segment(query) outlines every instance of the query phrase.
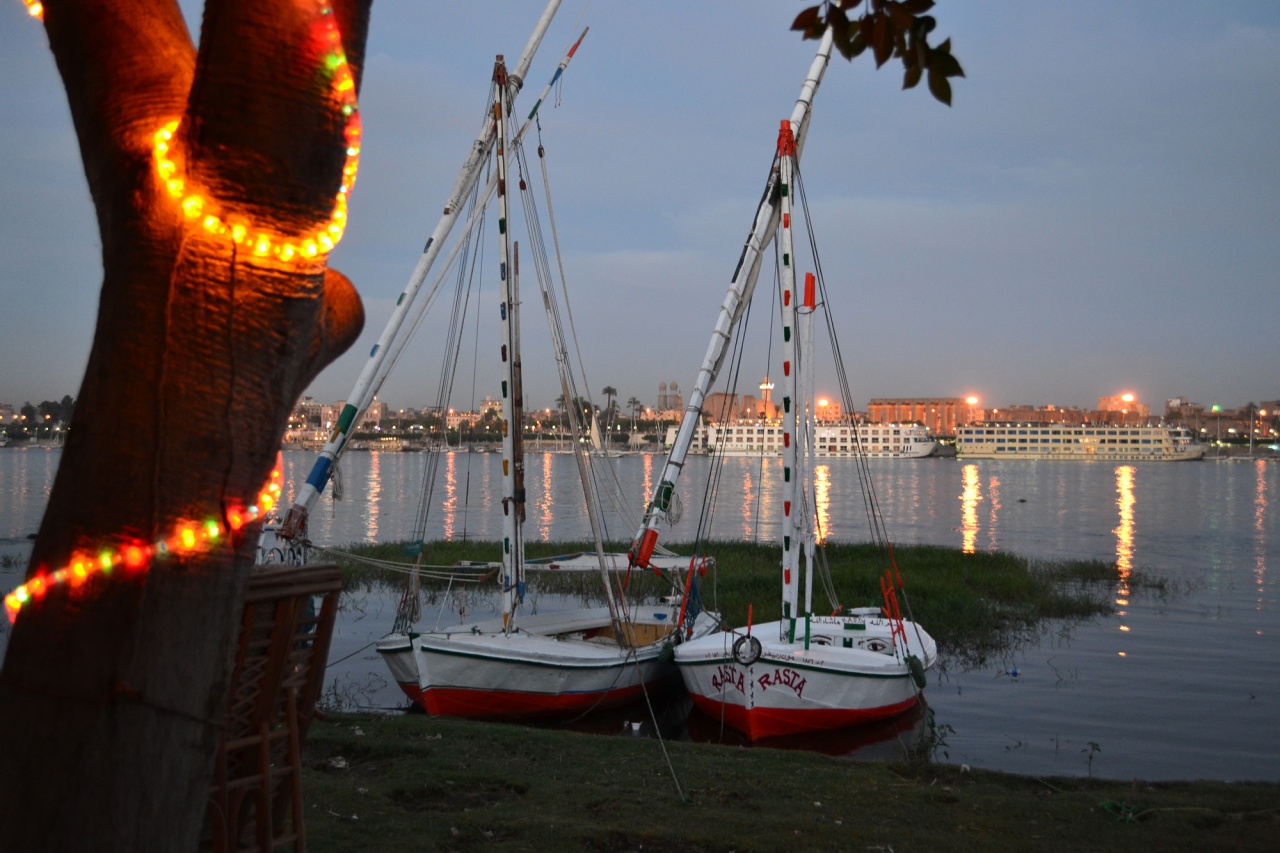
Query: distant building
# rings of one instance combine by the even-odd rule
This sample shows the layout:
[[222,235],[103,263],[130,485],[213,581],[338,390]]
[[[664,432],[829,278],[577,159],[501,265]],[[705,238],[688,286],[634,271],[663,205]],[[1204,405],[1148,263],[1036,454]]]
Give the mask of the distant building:
[[983,412],[967,402],[965,398],[873,398],[868,405],[867,420],[871,423],[921,423],[933,435],[954,435],[957,424],[981,422]]
[[1134,394],[1130,393],[1099,398],[1098,412],[1103,416],[1099,419],[1105,422],[1130,423],[1144,423],[1150,419],[1150,411],[1149,406],[1140,402]]
[[380,429],[381,421],[387,417],[387,406],[384,402],[378,401],[375,396],[374,400],[370,405],[362,417],[358,425],[357,429],[362,430],[376,430]]
[[[663,412],[683,409],[683,399],[678,387],[678,383],[673,380],[670,384],[660,381],[656,409]],[[704,404],[704,411],[707,409]]]
[[771,420],[776,416],[772,405],[752,395],[742,395],[718,392],[707,395],[702,408],[703,417],[708,421],[714,423],[744,419]]
[[290,415],[283,439],[283,445],[297,445],[309,448],[322,447],[327,439],[331,424],[326,422],[326,413],[330,408],[310,397],[303,397],[295,405]]
[[989,422],[1040,423],[1072,425],[1080,425],[1099,421],[1096,412],[1091,412],[1075,407],[1061,407],[1050,404],[1038,406],[1023,404],[991,409],[986,415],[985,420]]

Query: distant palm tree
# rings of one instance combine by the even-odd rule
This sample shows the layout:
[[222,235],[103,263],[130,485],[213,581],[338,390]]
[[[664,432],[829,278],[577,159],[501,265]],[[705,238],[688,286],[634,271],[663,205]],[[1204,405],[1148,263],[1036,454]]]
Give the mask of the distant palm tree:
[[[559,414],[567,412],[567,404],[566,397],[562,394],[555,399],[555,401],[557,412],[557,426],[559,426],[560,420]],[[567,429],[567,422],[565,425],[565,429]]]
[[643,403],[637,398],[633,396],[627,401],[626,406],[630,410],[632,418],[631,430],[634,432],[636,427],[635,422],[643,408]]
[[607,401],[605,410],[606,414],[606,429],[611,428],[614,414],[614,399],[617,395],[617,389],[612,386],[607,386],[601,391],[605,395]]

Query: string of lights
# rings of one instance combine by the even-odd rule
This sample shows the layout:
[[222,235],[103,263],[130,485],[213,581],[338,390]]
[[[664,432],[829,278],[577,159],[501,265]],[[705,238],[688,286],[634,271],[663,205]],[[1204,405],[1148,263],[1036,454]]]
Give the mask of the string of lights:
[[101,548],[96,554],[80,552],[73,555],[65,566],[53,572],[39,572],[7,595],[4,601],[7,616],[12,624],[24,606],[42,599],[50,590],[64,585],[72,589],[80,588],[93,576],[111,576],[118,571],[127,575],[145,572],[153,560],[189,556],[210,551],[227,538],[271,510],[279,501],[283,476],[283,460],[278,456],[276,465],[254,503],[246,507],[233,505],[227,509],[223,518],[210,517],[197,521],[182,521],[176,524],[167,535],[151,543],[127,542]]
[[331,251],[343,236],[347,219],[347,198],[355,183],[360,153],[361,125],[355,93],[355,83],[350,71],[332,9],[327,0],[321,0],[318,37],[322,45],[322,66],[331,76],[331,87],[345,118],[344,139],[347,147],[341,182],[329,219],[308,233],[300,235],[282,235],[240,216],[223,211],[208,195],[199,191],[184,177],[174,156],[173,141],[179,126],[178,119],[167,123],[154,135],[154,155],[156,170],[168,193],[180,206],[186,218],[198,222],[208,233],[229,237],[235,244],[247,246],[255,257],[273,257],[286,262],[300,258],[308,260]]
[[[307,233],[296,235],[283,235],[261,224],[222,209],[213,199],[193,186],[181,173],[173,142],[180,123],[177,119],[168,122],[154,134],[154,157],[156,170],[168,193],[179,205],[185,217],[200,224],[208,233],[229,237],[235,244],[247,246],[255,257],[273,257],[286,262],[297,259],[308,260],[330,252],[342,238],[346,227],[348,199],[357,177],[362,132],[354,82],[329,0],[319,0],[317,36],[321,46],[321,66],[330,76],[330,86],[345,120],[343,133],[346,149],[341,181],[329,218]],[[37,0],[23,0],[31,16],[43,21],[43,4]]]

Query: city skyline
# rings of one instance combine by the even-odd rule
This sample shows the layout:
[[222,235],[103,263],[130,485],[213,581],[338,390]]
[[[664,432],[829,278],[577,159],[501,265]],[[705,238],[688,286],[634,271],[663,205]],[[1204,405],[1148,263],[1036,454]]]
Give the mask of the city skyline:
[[[1091,407],[1098,398],[1129,391],[1158,411],[1169,397],[1233,407],[1280,396],[1268,364],[1275,344],[1273,292],[1280,256],[1271,236],[1280,217],[1280,154],[1277,150],[1280,9],[1269,3],[1081,3],[1064,6],[937,6],[938,39],[950,36],[968,77],[954,81],[954,107],[947,109],[920,89],[902,92],[899,67],[835,58],[819,93],[803,163],[833,299],[838,299],[855,402],[886,396],[978,397],[992,403]],[[528,77],[524,98],[534,97],[583,25],[592,29],[541,117],[560,235],[593,397],[607,384],[652,406],[659,381],[676,381],[688,395],[763,182],[779,117],[788,114],[815,47],[787,29],[798,6],[750,1],[727,17],[714,4],[649,4],[562,8]],[[481,119],[494,53],[516,57],[544,3],[536,0],[441,7],[374,6],[361,100],[365,150],[347,235],[331,259],[359,288],[369,317],[361,340],[306,391],[325,401],[345,398],[405,281]],[[15,406],[78,395],[101,279],[96,226],[61,85],[41,27],[12,2],[0,5],[0,68],[11,83],[0,93],[0,175],[10,202],[0,210],[0,398]],[[432,399],[438,357],[426,327],[380,395],[416,407]],[[549,370],[528,380],[530,399],[552,401],[559,393]],[[741,368],[748,394],[768,368],[755,352]],[[482,360],[475,397],[491,393],[496,367]],[[530,332],[529,363],[548,349]],[[198,21],[199,3],[185,2],[188,21]]]

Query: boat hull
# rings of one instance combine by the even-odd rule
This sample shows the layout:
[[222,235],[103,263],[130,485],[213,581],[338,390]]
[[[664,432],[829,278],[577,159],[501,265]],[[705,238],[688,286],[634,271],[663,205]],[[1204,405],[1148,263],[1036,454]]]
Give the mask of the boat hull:
[[[624,704],[639,696],[643,691],[677,675],[669,651],[676,614],[664,607],[637,608],[632,617],[632,642],[622,646],[614,638],[607,608],[528,616],[513,633],[503,633],[500,620],[416,635],[394,634],[379,640],[378,649],[404,693],[430,714],[478,719],[511,719],[567,715]],[[694,637],[706,636],[714,627],[715,618],[701,613],[695,623]]]
[[[837,729],[891,717],[913,708],[920,699],[920,689],[904,656],[894,654],[889,621],[855,616],[815,617],[810,624],[810,642],[807,650],[802,636],[794,643],[779,638],[783,623],[775,622],[754,627],[748,639],[745,631],[719,633],[678,646],[674,654],[682,679],[696,707],[703,713],[747,735],[752,740],[776,736]],[[936,644],[926,633],[907,622],[908,654],[919,658],[921,673],[936,662]],[[758,657],[753,656],[745,639],[758,641]]]

